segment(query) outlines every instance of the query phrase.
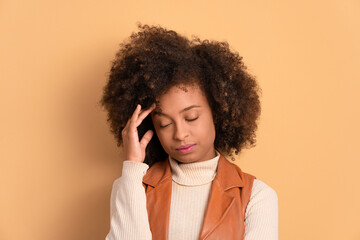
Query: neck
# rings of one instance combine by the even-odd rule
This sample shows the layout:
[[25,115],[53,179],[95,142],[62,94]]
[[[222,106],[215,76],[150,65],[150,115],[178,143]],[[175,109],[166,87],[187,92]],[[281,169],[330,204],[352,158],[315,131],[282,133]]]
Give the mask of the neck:
[[218,162],[220,155],[216,150],[214,158],[209,159],[205,161],[201,161],[189,163],[181,163],[173,159],[169,155],[169,161],[171,169],[173,181],[177,183],[182,185],[193,186],[206,184],[212,181],[216,175],[216,171]]

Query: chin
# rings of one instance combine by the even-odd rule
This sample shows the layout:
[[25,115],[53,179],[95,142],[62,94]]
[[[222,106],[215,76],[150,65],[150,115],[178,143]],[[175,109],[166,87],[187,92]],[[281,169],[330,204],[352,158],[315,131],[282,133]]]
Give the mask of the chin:
[[[192,154],[180,155],[179,154],[171,156],[173,160],[174,159],[178,161],[178,162],[185,163],[190,163],[195,162],[199,159],[197,157]],[[192,155],[194,156],[191,156]]]

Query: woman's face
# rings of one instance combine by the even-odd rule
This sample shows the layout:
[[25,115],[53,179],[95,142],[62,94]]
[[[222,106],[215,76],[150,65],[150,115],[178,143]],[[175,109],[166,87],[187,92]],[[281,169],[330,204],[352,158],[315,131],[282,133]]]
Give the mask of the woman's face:
[[211,109],[206,97],[203,92],[198,86],[179,85],[171,88],[164,94],[157,98],[158,103],[155,110],[150,114],[155,128],[156,133],[164,150],[168,154],[174,159],[183,163],[188,163],[208,160],[216,156],[214,145],[215,135],[215,129]]

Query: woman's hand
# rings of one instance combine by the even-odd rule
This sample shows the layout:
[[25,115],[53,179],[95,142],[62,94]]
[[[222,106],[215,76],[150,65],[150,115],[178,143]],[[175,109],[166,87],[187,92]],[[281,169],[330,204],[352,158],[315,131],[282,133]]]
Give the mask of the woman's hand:
[[137,128],[142,122],[146,117],[149,114],[155,109],[156,105],[154,102],[149,108],[145,110],[141,110],[141,105],[138,104],[132,116],[128,121],[125,127],[122,131],[123,146],[125,158],[125,160],[140,162],[144,162],[145,158],[145,150],[153,135],[154,134],[152,130],[149,130],[145,133],[140,142],[139,141],[138,133]]

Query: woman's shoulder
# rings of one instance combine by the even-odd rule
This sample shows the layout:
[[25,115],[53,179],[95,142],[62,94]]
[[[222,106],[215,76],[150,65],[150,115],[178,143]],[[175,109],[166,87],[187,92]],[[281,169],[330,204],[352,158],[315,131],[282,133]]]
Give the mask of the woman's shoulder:
[[276,191],[271,187],[262,181],[257,179],[254,179],[250,200],[246,208],[245,217],[245,232],[244,239],[278,239],[278,197]]
[[276,191],[271,187],[262,181],[258,179],[254,179],[254,180],[251,193],[250,201],[254,200],[252,199],[257,199],[259,200],[263,199],[267,199],[275,201],[278,201],[278,197]]
[[252,215],[256,215],[260,214],[273,216],[277,216],[278,208],[278,196],[275,190],[271,187],[262,181],[258,179],[254,179],[253,185],[252,187],[250,199],[247,206],[246,210],[246,214],[247,216]]

